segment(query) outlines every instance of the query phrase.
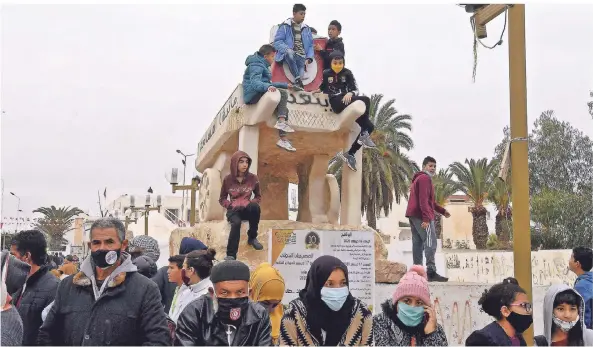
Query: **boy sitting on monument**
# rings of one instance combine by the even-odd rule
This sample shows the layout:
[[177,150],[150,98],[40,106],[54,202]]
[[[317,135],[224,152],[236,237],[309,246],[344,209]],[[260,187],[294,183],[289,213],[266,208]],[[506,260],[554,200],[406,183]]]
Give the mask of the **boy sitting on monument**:
[[243,78],[243,90],[244,100],[246,104],[256,104],[266,92],[276,92],[277,89],[280,92],[281,98],[276,110],[278,120],[274,127],[279,130],[279,139],[276,146],[292,152],[297,151],[286,137],[286,133],[295,132],[287,123],[288,114],[287,101],[288,99],[287,88],[292,89],[293,85],[280,82],[272,83],[271,78],[270,65],[274,62],[276,51],[272,45],[265,44],[255,53],[247,57],[245,64],[247,66]]
[[355,78],[350,70],[344,67],[344,57],[341,51],[335,51],[330,54],[331,64],[331,69],[323,70],[323,80],[320,88],[312,93],[317,93],[322,92],[328,95],[330,104],[334,113],[340,113],[349,105],[353,102],[359,100],[365,104],[366,108],[364,112],[356,121],[361,128],[361,132],[351,146],[350,150],[345,153],[341,151],[336,155],[352,170],[356,172],[356,160],[354,155],[361,147],[372,148],[376,147],[370,136],[374,129],[374,126],[369,117],[370,105],[370,99],[366,96],[358,96],[358,90]]
[[322,49],[320,45],[316,44],[314,48],[320,54],[323,59],[323,69],[325,70],[331,68],[331,63],[330,54],[336,51],[340,51],[345,56],[345,51],[344,44],[342,38],[338,36],[341,34],[342,26],[337,20],[332,20],[328,27],[328,40],[325,49]]

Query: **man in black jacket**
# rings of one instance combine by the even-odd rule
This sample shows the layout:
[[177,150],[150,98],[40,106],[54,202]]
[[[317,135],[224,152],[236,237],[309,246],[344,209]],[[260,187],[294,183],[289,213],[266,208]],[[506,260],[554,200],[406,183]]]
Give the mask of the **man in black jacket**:
[[37,230],[27,230],[19,232],[15,237],[14,256],[20,260],[30,265],[29,273],[25,283],[17,292],[13,294],[13,303],[20,315],[23,323],[23,346],[29,346],[36,345],[37,337],[39,329],[42,323],[42,311],[53,301],[58,287],[59,281],[54,275],[49,272],[50,269],[47,263],[47,243],[43,234]]
[[250,276],[249,268],[242,262],[235,260],[228,260],[213,266],[210,277],[215,289],[210,289],[210,294],[204,295],[190,303],[183,311],[177,322],[175,345],[182,346],[272,346],[270,318],[266,308],[256,303],[248,301],[248,284]]
[[323,59],[323,70],[331,69],[331,60],[330,55],[335,51],[341,51],[345,58],[345,49],[344,45],[343,40],[339,35],[341,34],[342,26],[337,20],[332,20],[328,27],[328,40],[326,44],[325,49],[322,49],[320,45],[316,44],[314,48],[320,54]]
[[356,160],[354,156],[361,147],[372,148],[376,147],[370,136],[374,129],[374,126],[369,117],[370,105],[370,99],[366,96],[358,96],[359,93],[355,78],[350,70],[344,67],[344,57],[342,52],[336,51],[330,54],[331,64],[331,69],[323,70],[323,80],[319,89],[312,93],[317,93],[322,92],[328,95],[330,104],[334,113],[340,113],[349,105],[355,101],[362,101],[365,105],[365,111],[356,121],[361,128],[361,132],[351,146],[350,150],[345,153],[341,151],[337,155],[351,170],[356,171]]
[[125,230],[122,222],[113,218],[104,218],[94,222],[91,226],[89,247],[92,254],[83,261],[80,272],[63,280],[60,285],[55,300],[39,333],[38,341],[40,345],[79,345],[100,346],[115,345],[124,346],[157,345],[165,346],[172,343],[158,289],[155,283],[137,272],[136,266],[132,263],[130,255],[124,252],[128,243],[125,239]]

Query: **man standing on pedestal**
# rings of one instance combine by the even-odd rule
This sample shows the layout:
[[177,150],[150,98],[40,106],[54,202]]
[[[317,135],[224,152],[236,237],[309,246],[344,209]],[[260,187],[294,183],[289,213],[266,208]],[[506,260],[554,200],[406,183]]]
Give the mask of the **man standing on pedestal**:
[[413,178],[410,189],[406,215],[409,219],[412,234],[413,250],[413,261],[414,265],[423,265],[423,259],[422,251],[425,251],[428,281],[447,282],[448,278],[442,276],[436,273],[435,256],[437,245],[436,231],[434,222],[435,218],[434,212],[435,210],[449,219],[450,214],[442,207],[435,202],[435,198],[434,187],[432,183],[432,178],[436,171],[436,160],[432,157],[428,156],[423,160],[422,167],[422,171],[416,173]]

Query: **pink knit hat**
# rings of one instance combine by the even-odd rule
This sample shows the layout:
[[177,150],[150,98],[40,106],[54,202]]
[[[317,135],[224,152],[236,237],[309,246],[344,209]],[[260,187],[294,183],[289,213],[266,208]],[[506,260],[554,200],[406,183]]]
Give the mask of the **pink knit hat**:
[[397,286],[393,296],[393,303],[396,304],[402,297],[411,296],[419,298],[426,304],[430,304],[430,295],[428,285],[426,272],[423,266],[419,265],[413,265],[407,273],[402,278]]

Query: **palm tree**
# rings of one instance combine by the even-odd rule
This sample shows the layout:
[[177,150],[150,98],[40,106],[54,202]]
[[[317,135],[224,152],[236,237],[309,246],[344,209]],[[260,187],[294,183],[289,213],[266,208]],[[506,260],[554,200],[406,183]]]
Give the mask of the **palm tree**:
[[[447,199],[456,192],[460,190],[457,182],[453,178],[453,173],[446,169],[439,169],[438,173],[432,178],[435,194],[435,201],[438,205],[443,206],[447,203]],[[437,238],[442,238],[442,215],[435,211],[435,223]]]
[[[371,136],[377,147],[376,149],[368,149],[363,151],[362,167],[358,168],[363,172],[362,182],[361,207],[362,213],[366,213],[369,226],[376,230],[377,218],[382,210],[386,217],[391,210],[393,202],[400,203],[402,196],[407,198],[409,182],[414,173],[419,170],[418,165],[405,154],[402,150],[410,151],[413,147],[413,141],[408,133],[412,128],[410,115],[400,115],[394,107],[395,100],[392,99],[380,106],[383,94],[372,94],[369,115],[376,128]],[[342,162],[335,157],[330,162],[328,172],[335,175],[341,185],[342,169]]]
[[472,214],[473,220],[472,230],[473,240],[478,249],[485,249],[488,238],[488,229],[486,217],[487,213],[484,203],[487,198],[494,180],[497,164],[496,160],[490,161],[486,158],[476,160],[474,159],[465,160],[466,166],[460,162],[451,163],[450,169],[457,178],[460,186],[459,187],[470,199],[474,205],[470,210]]
[[510,205],[511,189],[511,185],[501,180],[495,179],[488,196],[488,200],[495,205],[497,212],[495,219],[495,229],[498,240],[502,243],[507,243],[510,239],[510,235],[512,228],[511,224],[512,222],[512,209]]
[[66,232],[70,230],[75,217],[79,214],[84,212],[76,207],[69,207],[71,206],[57,208],[53,205],[50,207],[40,207],[33,211],[35,213],[39,213],[44,216],[36,221],[35,227],[49,236],[49,245],[50,249],[61,249],[63,238]]

